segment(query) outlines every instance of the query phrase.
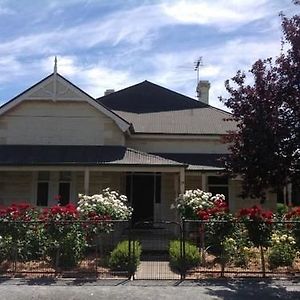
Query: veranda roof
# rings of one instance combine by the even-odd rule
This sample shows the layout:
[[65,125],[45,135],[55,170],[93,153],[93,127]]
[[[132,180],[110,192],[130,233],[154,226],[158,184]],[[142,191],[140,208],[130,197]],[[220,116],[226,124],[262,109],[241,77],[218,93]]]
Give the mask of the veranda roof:
[[37,165],[42,166],[53,166],[57,165],[82,166],[84,165],[89,166],[107,165],[122,166],[164,166],[175,167],[186,166],[185,164],[161,157],[121,146],[73,146],[67,145],[63,146],[49,145],[0,145],[0,166],[33,166]]

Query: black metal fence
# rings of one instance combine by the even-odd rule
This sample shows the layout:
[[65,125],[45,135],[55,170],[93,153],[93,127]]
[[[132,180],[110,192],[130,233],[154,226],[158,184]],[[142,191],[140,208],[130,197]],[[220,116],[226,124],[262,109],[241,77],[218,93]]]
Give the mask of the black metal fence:
[[[27,276],[31,277],[42,276],[81,277],[114,278],[127,278],[131,276],[130,269],[131,256],[132,252],[130,248],[130,230],[129,221],[119,221],[109,220],[96,223],[94,222],[81,221],[47,223],[38,221],[19,222],[7,221],[0,222],[0,274],[12,276]],[[112,252],[121,241],[128,248],[122,251],[128,252],[128,263],[124,262],[118,266],[118,262],[112,262],[110,258]]]
[[295,233],[300,226],[300,222],[280,221],[272,222],[269,234],[280,232],[279,243],[284,235],[288,246],[284,251],[293,250],[294,259],[290,265],[282,267],[273,265],[270,259],[271,251],[267,245],[259,247],[251,242],[242,223],[236,221],[230,235],[226,236],[222,230],[227,225],[233,225],[229,222],[212,220],[207,221],[183,220],[179,222],[162,221],[158,222],[140,222],[132,225],[130,221],[123,221],[101,220],[95,227],[95,222],[57,222],[53,224],[36,221],[23,222],[1,221],[0,226],[0,276],[26,276],[30,277],[47,276],[91,278],[176,279],[199,279],[208,277],[233,276],[251,276],[300,275],[300,262],[299,241],[290,238],[290,232]]
[[[182,236],[183,250],[188,243],[195,245],[200,253],[200,259],[198,265],[191,268],[186,268],[181,277],[189,279],[198,279],[210,277],[222,277],[227,276],[234,277],[257,276],[261,277],[283,275],[300,276],[300,253],[299,249],[300,225],[298,221],[279,220],[265,223],[260,226],[267,224],[267,229],[258,228],[265,231],[268,236],[265,240],[260,241],[258,236],[253,240],[262,244],[258,245],[252,242],[248,231],[243,222],[235,220],[234,223],[228,221],[210,220],[182,220]],[[188,258],[186,253],[183,253],[183,259],[186,265],[188,264]],[[227,235],[228,225],[231,227],[231,233]],[[275,242],[275,248],[271,247]]]

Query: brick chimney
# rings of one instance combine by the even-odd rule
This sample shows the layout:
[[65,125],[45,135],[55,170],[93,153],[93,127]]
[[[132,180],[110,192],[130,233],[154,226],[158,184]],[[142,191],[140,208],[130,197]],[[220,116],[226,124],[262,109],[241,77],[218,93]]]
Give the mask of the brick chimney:
[[210,82],[207,80],[200,80],[198,84],[196,89],[198,100],[204,103],[209,104],[209,96]]

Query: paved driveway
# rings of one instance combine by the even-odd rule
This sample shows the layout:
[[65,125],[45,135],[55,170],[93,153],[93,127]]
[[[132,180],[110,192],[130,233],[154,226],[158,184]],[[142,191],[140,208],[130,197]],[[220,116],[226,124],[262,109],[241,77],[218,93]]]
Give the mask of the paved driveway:
[[185,281],[181,282],[177,281],[121,281],[113,280],[91,281],[69,280],[17,280],[0,280],[0,299],[3,300],[51,299],[56,300],[62,299],[66,300],[77,299],[153,299],[157,300],[164,299],[171,299],[173,300],[182,299],[186,300],[191,299],[223,299],[228,300],[243,299],[241,300],[254,299],[262,300],[269,299],[300,299],[300,280],[258,280],[254,279],[234,280],[215,280]]

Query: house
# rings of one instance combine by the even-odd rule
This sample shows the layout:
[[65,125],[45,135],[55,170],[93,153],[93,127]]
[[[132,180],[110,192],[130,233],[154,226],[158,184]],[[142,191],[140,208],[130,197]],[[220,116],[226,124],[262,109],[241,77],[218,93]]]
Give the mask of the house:
[[[241,189],[240,178],[230,179],[222,176],[222,163],[218,159],[228,153],[227,145],[222,142],[222,138],[228,130],[235,130],[235,123],[223,121],[229,114],[208,104],[209,86],[208,81],[200,81],[198,87],[199,100],[190,98],[150,82],[145,81],[119,91],[108,90],[105,96],[95,99],[55,71],[53,73],[0,107],[0,205],[6,205],[13,202],[26,201],[41,207],[55,204],[56,195],[60,196],[62,205],[72,201],[76,202],[79,193],[94,194],[107,187],[126,193],[134,209],[134,220],[176,220],[176,211],[169,209],[177,195],[187,189],[199,188],[216,193],[224,193],[229,201],[229,208],[234,211],[245,205],[252,205],[258,201],[249,199],[241,200],[239,196]],[[275,208],[276,194],[269,193],[268,204],[271,208]]]

